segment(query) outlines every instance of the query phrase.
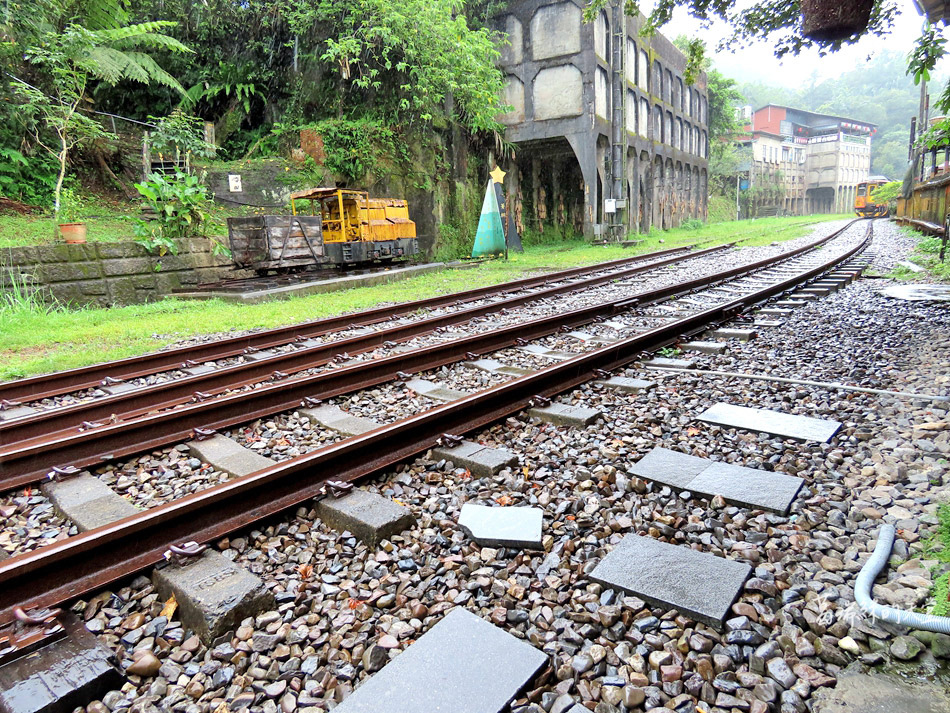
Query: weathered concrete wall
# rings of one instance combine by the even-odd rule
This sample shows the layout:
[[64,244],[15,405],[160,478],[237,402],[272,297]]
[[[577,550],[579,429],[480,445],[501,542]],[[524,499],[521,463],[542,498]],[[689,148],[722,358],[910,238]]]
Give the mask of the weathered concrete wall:
[[149,254],[140,244],[132,242],[108,243],[64,244],[0,249],[0,291],[11,290],[14,283],[35,291],[45,298],[52,297],[61,302],[77,306],[92,305],[104,306],[138,304],[162,298],[177,289],[237,275],[231,269],[232,264],[229,258],[212,255],[212,243],[206,239],[190,239],[179,242],[179,254],[161,256]]

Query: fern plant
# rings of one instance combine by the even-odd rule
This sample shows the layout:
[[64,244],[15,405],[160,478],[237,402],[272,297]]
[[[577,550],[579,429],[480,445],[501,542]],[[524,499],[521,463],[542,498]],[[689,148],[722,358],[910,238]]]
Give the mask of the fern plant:
[[[177,40],[160,32],[174,24],[162,20],[118,27],[109,27],[93,30],[71,23],[61,32],[46,32],[36,44],[26,50],[25,59],[43,78],[43,90],[18,80],[14,88],[21,102],[24,112],[37,121],[30,124],[36,128],[32,133],[37,144],[54,156],[59,166],[54,192],[54,217],[59,217],[63,184],[67,169],[70,152],[76,147],[110,135],[99,123],[82,112],[86,109],[87,93],[92,83],[99,81],[114,85],[125,79],[147,84],[157,82],[184,93],[182,86],[156,62],[148,52],[158,50],[183,53],[191,51]],[[44,125],[53,132],[56,141],[49,141],[46,132],[39,130]]]

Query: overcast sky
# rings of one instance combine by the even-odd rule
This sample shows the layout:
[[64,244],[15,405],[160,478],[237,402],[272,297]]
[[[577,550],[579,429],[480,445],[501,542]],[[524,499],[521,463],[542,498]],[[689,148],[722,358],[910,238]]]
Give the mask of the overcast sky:
[[[809,84],[838,76],[884,50],[897,51],[904,55],[910,51],[922,28],[923,19],[917,12],[911,0],[899,0],[901,11],[890,34],[884,37],[865,36],[856,44],[842,48],[839,52],[820,57],[816,49],[804,50],[800,55],[787,57],[780,62],[774,55],[770,44],[762,42],[735,52],[711,52],[729,32],[725,24],[720,22],[707,29],[702,28],[699,22],[681,10],[661,31],[670,38],[683,34],[703,38],[713,57],[714,66],[724,74],[737,80],[795,87],[801,86],[803,81]],[[950,62],[944,60],[938,67],[938,72],[945,73],[950,67]],[[653,3],[645,2],[641,6],[646,13]],[[741,5],[750,4],[739,1]]]

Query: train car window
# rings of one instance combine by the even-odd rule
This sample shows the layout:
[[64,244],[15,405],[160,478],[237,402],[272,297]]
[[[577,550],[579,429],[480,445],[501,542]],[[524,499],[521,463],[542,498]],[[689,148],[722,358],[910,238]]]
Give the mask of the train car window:
[[866,194],[866,190],[867,188],[866,184],[860,184],[857,188],[857,195],[859,196],[863,196]]

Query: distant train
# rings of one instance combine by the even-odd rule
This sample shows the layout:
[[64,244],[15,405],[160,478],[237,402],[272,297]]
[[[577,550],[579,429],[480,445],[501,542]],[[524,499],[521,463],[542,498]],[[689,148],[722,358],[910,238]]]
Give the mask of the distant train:
[[877,203],[873,202],[871,195],[874,189],[889,182],[884,176],[871,176],[868,180],[858,183],[856,190],[855,197],[854,211],[858,216],[866,218],[880,218],[887,217],[889,210],[886,203]]
[[[340,266],[391,261],[415,255],[419,252],[415,223],[410,219],[407,200],[372,197],[365,191],[324,187],[295,192],[291,196],[291,215],[277,215],[242,218],[228,218],[229,241],[234,262],[238,267],[255,269],[259,273],[291,271],[316,267]],[[297,203],[309,201],[309,215],[298,213]]]

